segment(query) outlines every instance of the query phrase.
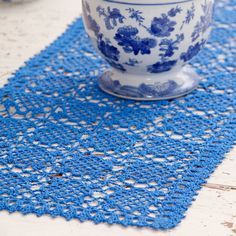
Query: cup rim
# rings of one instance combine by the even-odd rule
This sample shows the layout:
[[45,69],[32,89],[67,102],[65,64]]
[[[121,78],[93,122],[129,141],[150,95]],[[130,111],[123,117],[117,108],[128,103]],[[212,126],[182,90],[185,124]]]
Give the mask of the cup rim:
[[137,0],[101,0],[108,3],[110,3],[126,5],[144,6],[162,6],[173,5],[192,2],[195,0],[141,0],[143,1]]

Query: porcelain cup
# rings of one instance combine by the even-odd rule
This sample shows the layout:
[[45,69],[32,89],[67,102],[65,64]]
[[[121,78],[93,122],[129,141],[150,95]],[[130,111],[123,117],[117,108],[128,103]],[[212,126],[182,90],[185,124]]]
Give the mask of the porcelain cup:
[[102,74],[99,79],[99,85],[102,90],[110,94],[123,98],[139,100],[156,100],[169,99],[185,95],[196,88],[201,78],[188,63],[193,57],[195,57],[204,46],[210,33],[212,18],[213,0],[82,0],[83,12],[83,18],[86,30],[93,43],[100,54],[110,65],[111,69]]

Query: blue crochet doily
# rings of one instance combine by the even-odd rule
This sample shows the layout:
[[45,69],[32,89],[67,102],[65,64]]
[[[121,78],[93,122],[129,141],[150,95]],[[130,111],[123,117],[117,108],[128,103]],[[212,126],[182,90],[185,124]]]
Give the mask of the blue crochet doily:
[[24,67],[20,68],[0,92],[0,209],[12,212],[18,211],[24,214],[34,213],[40,216],[46,214],[53,216],[62,216],[68,219],[76,218],[82,221],[91,220],[96,223],[105,222],[111,224],[117,223],[126,226],[140,226],[158,229],[168,229],[178,225],[201,186],[222,160],[235,142],[236,132],[236,75],[235,71],[236,53],[235,39],[236,33],[236,0],[217,1],[215,13],[216,22],[210,42],[193,63],[201,75],[205,78],[198,90],[181,99],[157,102],[138,102],[123,100],[105,94],[98,89],[97,79],[107,66],[94,52],[86,36],[80,19],[74,22],[62,36],[37,56],[28,61]]

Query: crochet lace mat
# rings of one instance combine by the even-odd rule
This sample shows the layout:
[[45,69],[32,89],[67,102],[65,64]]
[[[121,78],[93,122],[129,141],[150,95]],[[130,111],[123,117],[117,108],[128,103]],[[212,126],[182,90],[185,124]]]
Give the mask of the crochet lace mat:
[[236,27],[236,0],[219,0],[215,12],[215,26],[209,43],[192,64],[204,78],[198,90],[187,96],[179,99],[157,102],[138,102],[123,100],[107,95],[100,91],[97,85],[97,78],[108,66],[96,55],[85,34],[81,19],[76,20],[60,38],[38,55],[28,61],[24,67],[19,69],[0,92],[0,209],[11,212],[34,213],[40,216],[46,214],[53,216],[62,216],[68,219],[76,218],[82,221],[91,220],[96,223],[105,222],[111,224],[117,223],[126,226],[134,226],[151,227],[157,229],[168,229],[178,225],[201,186],[222,160],[234,143],[236,134],[236,77],[235,73],[236,49],[235,45]]

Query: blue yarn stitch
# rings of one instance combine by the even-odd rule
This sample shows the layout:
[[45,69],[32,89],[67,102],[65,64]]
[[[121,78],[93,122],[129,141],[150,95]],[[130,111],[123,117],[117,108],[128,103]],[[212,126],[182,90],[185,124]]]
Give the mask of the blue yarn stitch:
[[[62,36],[38,55],[31,59],[13,75],[9,82],[0,92],[0,210],[4,210],[26,214],[33,213],[39,216],[48,214],[53,217],[61,216],[69,220],[75,217],[81,221],[91,220],[96,223],[120,224],[124,226],[150,227],[156,229],[169,229],[175,227],[184,217],[185,213],[202,185],[223,159],[225,155],[235,143],[236,131],[236,74],[234,70],[236,59],[236,49],[235,44],[236,28],[231,26],[235,21],[235,8],[236,0],[219,0],[215,13],[215,26],[210,41],[193,62],[198,71],[204,78],[198,90],[185,97],[173,100],[156,102],[137,102],[119,99],[108,95],[98,89],[97,78],[109,66],[94,52],[84,31],[81,19],[76,20]],[[191,49],[183,58],[190,57],[195,50]],[[144,91],[151,93],[153,89],[144,87]]]

